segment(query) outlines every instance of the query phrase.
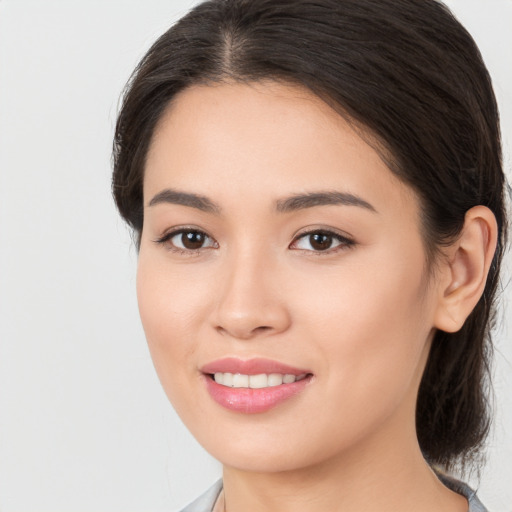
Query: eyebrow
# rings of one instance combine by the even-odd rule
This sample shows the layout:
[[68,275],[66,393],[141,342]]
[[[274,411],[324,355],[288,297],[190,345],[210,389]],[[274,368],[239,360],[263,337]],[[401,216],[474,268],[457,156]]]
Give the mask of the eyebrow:
[[[360,197],[350,193],[335,191],[320,191],[294,195],[276,202],[276,210],[280,213],[286,213],[319,206],[336,205],[355,206],[364,208],[377,214],[377,210],[369,203]],[[164,203],[181,205],[194,208],[204,212],[219,214],[221,211],[221,207],[205,196],[171,189],[164,189],[153,197],[148,204],[150,207],[155,205]]]
[[278,212],[290,212],[319,206],[336,205],[355,206],[364,208],[377,214],[377,211],[370,203],[359,197],[350,193],[335,191],[321,191],[295,195],[288,198],[277,201],[276,207]]
[[197,194],[179,191],[171,189],[165,189],[155,195],[149,202],[148,206],[152,206],[163,203],[176,204],[191,207],[209,213],[219,213],[221,208],[208,198]]

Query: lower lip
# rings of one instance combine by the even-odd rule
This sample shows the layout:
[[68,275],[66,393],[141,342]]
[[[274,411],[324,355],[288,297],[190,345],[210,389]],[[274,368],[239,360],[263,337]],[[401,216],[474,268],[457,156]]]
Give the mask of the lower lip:
[[262,413],[267,411],[275,407],[300,393],[307,385],[311,379],[311,375],[293,383],[270,387],[257,389],[247,388],[235,388],[224,386],[215,382],[209,375],[205,375],[206,386],[209,393],[213,400],[223,407],[232,411],[249,414]]

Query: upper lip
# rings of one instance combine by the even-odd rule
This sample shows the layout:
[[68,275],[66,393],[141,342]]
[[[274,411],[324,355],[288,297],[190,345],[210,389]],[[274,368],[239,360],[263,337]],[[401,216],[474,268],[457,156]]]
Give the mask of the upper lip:
[[225,373],[229,373],[249,375],[266,374],[276,373],[283,374],[289,374],[297,376],[310,373],[308,370],[298,368],[273,360],[262,358],[253,358],[248,360],[244,360],[234,357],[227,357],[209,362],[200,369],[204,374]]

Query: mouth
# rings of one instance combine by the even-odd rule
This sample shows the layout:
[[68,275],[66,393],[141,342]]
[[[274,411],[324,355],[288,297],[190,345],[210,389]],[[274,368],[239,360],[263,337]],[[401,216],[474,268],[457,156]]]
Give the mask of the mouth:
[[231,411],[248,414],[262,413],[274,408],[304,391],[313,378],[313,374],[306,370],[292,367],[275,361],[263,359],[253,359],[245,361],[235,358],[227,358],[212,362],[202,368],[206,388],[212,399],[218,404]]

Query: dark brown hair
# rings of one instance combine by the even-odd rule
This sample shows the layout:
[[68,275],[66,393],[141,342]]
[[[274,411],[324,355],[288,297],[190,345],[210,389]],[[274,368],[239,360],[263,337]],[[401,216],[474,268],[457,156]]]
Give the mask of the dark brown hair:
[[505,180],[502,168],[498,112],[490,78],[474,40],[443,4],[434,0],[211,0],[198,5],[155,42],[138,66],[128,84],[117,122],[114,145],[113,193],[121,215],[135,231],[139,244],[143,223],[143,180],[145,160],[157,121],[176,94],[192,84],[231,81],[275,80],[302,85],[318,95],[344,116],[365,129],[389,157],[389,169],[416,191],[422,205],[422,226],[428,258],[435,260],[439,248],[460,234],[466,211],[476,205],[485,205],[493,211],[499,227],[498,246],[483,295],[460,331],[453,334],[437,331],[419,391],[416,419],[419,443],[428,461],[446,466],[473,459],[489,429],[488,378],[491,345],[489,332],[506,232],[504,197]]

